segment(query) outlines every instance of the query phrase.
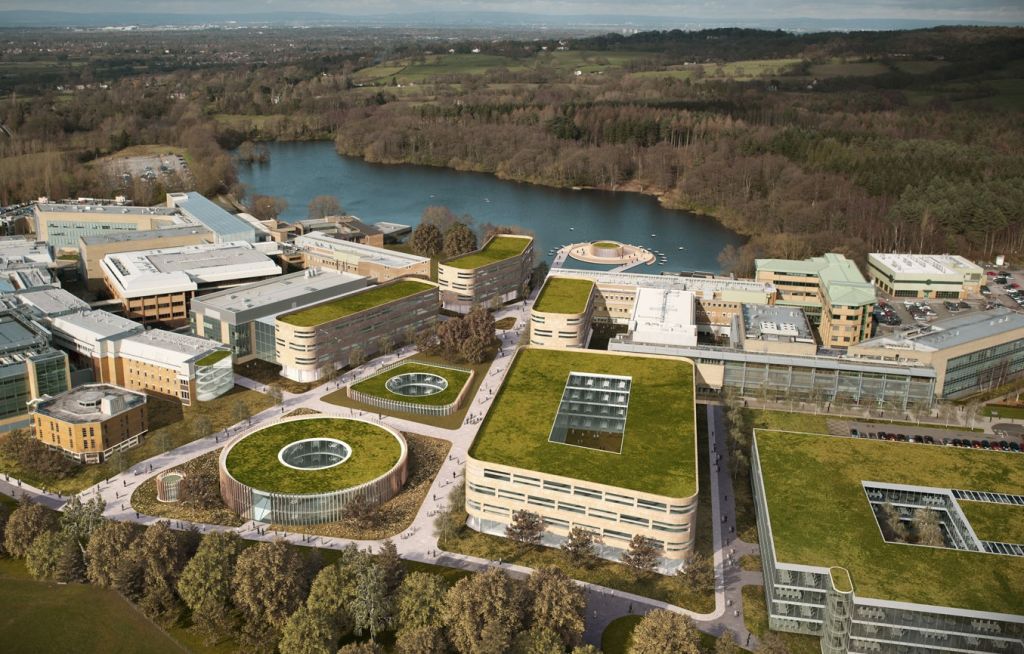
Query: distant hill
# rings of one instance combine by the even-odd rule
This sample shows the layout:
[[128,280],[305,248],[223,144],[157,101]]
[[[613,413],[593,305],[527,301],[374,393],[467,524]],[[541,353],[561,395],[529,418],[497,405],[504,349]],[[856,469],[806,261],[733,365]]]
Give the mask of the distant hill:
[[[361,26],[482,27],[547,27],[590,29],[682,29],[693,30],[721,27],[743,27],[803,32],[917,29],[951,24],[950,21],[906,19],[826,19],[797,17],[773,19],[704,19],[693,17],[597,15],[553,15],[510,12],[420,12],[366,15],[313,12],[214,13],[207,14],[148,12],[94,12],[86,13],[36,10],[0,10],[0,26],[13,28],[36,27],[74,27],[83,28],[126,27],[275,26]],[[1018,25],[1022,23],[977,21],[970,24],[991,26],[998,25]]]

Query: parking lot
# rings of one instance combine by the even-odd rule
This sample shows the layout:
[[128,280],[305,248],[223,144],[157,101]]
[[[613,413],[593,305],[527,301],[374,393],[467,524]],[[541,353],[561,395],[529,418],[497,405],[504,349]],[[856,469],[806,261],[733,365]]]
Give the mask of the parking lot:
[[882,424],[854,421],[847,421],[846,434],[853,437],[906,442],[915,442],[920,444],[1004,451],[1008,453],[1021,453],[1022,441],[1019,434],[1002,433],[997,436],[983,433],[963,430],[907,425]]
[[[935,321],[963,315],[969,312],[984,311],[1000,306],[1019,311],[1024,310],[1024,271],[1009,271],[1005,284],[1000,284],[995,281],[1004,272],[988,268],[994,275],[986,275],[986,285],[987,295],[971,298],[964,301],[935,299],[923,300],[892,297],[878,290],[879,299],[875,315],[878,320],[876,334],[891,334],[910,329],[916,324],[926,324]],[[1021,288],[1013,288],[1015,283]]]
[[153,155],[124,157],[111,160],[108,164],[108,168],[111,172],[120,177],[125,184],[130,184],[133,179],[148,181],[154,181],[159,178],[175,175],[187,180],[190,174],[187,162],[182,156],[174,154],[164,154],[162,155]]

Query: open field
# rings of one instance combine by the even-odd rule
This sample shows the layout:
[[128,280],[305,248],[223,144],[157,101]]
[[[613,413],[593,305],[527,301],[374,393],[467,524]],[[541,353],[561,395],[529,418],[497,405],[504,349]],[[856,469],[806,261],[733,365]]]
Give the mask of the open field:
[[780,59],[749,60],[721,63],[708,63],[681,65],[671,65],[662,70],[637,72],[630,75],[638,77],[671,77],[679,79],[704,80],[722,80],[726,79],[741,80],[749,80],[758,78],[782,75],[789,68],[801,62],[798,58],[782,58]]
[[832,62],[812,65],[810,69],[810,74],[815,77],[821,78],[826,77],[861,77],[878,75],[883,73],[888,72],[889,68],[884,64],[876,62],[850,62],[832,61]]
[[0,640],[3,650],[9,652],[45,652],[49,654],[76,654],[87,650],[123,654],[168,654],[189,651],[144,617],[141,612],[115,592],[86,584],[58,584],[33,580],[26,571],[22,560],[0,559]]

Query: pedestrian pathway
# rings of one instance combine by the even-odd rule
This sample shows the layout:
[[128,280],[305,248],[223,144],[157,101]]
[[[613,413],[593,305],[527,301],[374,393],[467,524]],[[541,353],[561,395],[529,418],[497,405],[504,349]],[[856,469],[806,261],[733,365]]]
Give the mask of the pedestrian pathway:
[[[130,505],[131,494],[146,480],[203,454],[217,450],[230,441],[273,422],[283,414],[303,407],[331,415],[367,419],[400,430],[448,440],[452,446],[411,525],[392,539],[400,555],[410,560],[477,572],[497,564],[512,575],[527,576],[533,571],[529,568],[440,550],[433,526],[435,515],[447,508],[448,497],[464,473],[467,454],[481,423],[469,415],[484,415],[506,375],[522,333],[529,323],[530,302],[496,311],[495,319],[514,316],[518,327],[500,332],[501,348],[476,393],[466,420],[456,429],[445,429],[395,417],[375,415],[323,402],[322,397],[337,388],[376,373],[384,365],[416,352],[409,346],[302,394],[283,393],[283,402],[258,413],[249,420],[141,462],[122,473],[81,492],[83,502],[98,495],[106,502],[105,517],[148,525],[164,519],[137,513]],[[757,547],[740,541],[735,534],[735,513],[725,447],[725,432],[720,409],[708,406],[709,442],[713,460],[711,481],[715,577],[715,610],[702,614],[656,600],[589,583],[580,582],[588,597],[586,641],[599,645],[601,633],[611,620],[627,614],[642,614],[658,607],[691,616],[702,630],[717,635],[729,629],[740,643],[751,639],[742,619],[742,586],[762,583],[760,573],[740,570],[739,556],[757,553]],[[353,543],[362,548],[379,549],[383,540],[364,541],[316,536],[284,531],[266,531],[264,526],[249,522],[239,527],[177,521],[170,521],[175,529],[197,528],[202,533],[213,531],[234,531],[247,540],[270,541],[279,538],[298,546],[339,549]],[[65,500],[23,485],[29,496],[57,509]],[[268,392],[265,384],[237,375],[236,383],[259,392]],[[0,492],[10,493],[13,482],[0,482]]]

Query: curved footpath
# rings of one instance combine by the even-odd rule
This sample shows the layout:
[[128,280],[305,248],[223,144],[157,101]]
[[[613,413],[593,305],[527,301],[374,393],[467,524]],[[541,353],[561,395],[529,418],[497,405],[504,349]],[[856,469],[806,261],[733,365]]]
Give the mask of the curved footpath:
[[[79,494],[83,502],[97,495],[106,502],[105,517],[147,525],[167,519],[140,514],[131,509],[130,496],[140,484],[162,472],[224,446],[227,441],[253,431],[300,407],[339,417],[360,417],[406,432],[416,433],[450,441],[451,448],[410,527],[392,538],[401,556],[410,560],[476,572],[499,564],[491,560],[440,550],[433,528],[434,517],[445,508],[449,494],[463,473],[466,457],[481,422],[468,415],[482,416],[501,385],[519,341],[521,331],[529,324],[530,302],[499,310],[495,318],[516,317],[518,328],[499,333],[501,348],[474,397],[465,422],[458,429],[450,430],[333,405],[320,400],[323,394],[376,373],[381,367],[415,352],[410,346],[300,395],[285,392],[283,402],[254,416],[246,423],[241,423],[136,464],[132,468]],[[758,553],[756,546],[738,540],[733,530],[735,518],[722,415],[718,407],[708,405],[709,438],[712,460],[711,483],[716,584],[714,611],[704,614],[648,598],[581,581],[587,595],[585,640],[599,646],[603,629],[615,618],[661,608],[691,616],[701,630],[716,635],[730,630],[740,644],[757,644],[743,623],[741,587],[763,583],[761,573],[739,569],[739,556]],[[316,536],[284,531],[259,534],[253,521],[238,527],[170,520],[175,529],[197,528],[200,532],[235,531],[244,539],[268,541],[279,538],[295,545],[339,549],[353,543],[362,548],[377,549],[383,540],[354,540]],[[55,509],[63,506],[65,499],[18,482],[0,478],[0,492],[13,496],[26,495]],[[507,563],[499,566],[518,577],[530,574],[533,569]],[[267,386],[237,375],[235,383],[265,393]],[[718,454],[718,473],[713,469]]]

